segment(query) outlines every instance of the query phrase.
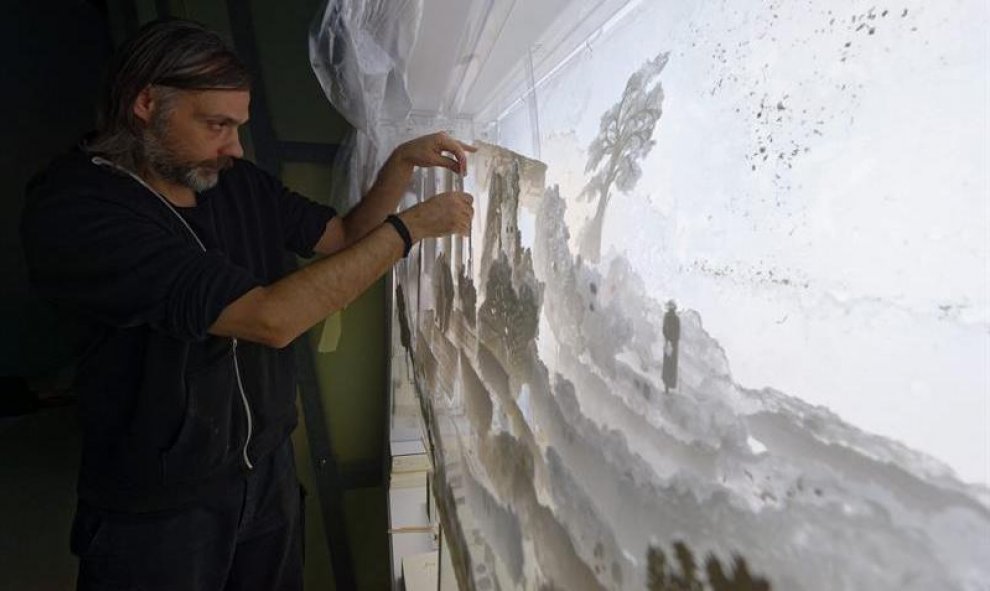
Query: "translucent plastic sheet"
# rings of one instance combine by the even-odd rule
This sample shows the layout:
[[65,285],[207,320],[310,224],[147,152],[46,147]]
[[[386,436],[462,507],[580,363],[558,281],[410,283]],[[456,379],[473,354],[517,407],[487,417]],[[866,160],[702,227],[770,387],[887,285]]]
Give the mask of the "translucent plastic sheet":
[[354,127],[374,137],[381,120],[400,120],[408,114],[410,107],[405,81],[406,60],[415,41],[421,10],[421,0],[387,0],[365,1],[329,0],[324,7],[321,18],[314,22],[310,39],[310,51],[313,68],[331,103]]
[[392,142],[383,132],[385,123],[401,121],[409,114],[411,104],[405,82],[406,63],[417,34],[422,10],[422,0],[328,0],[312,25],[309,42],[311,65],[330,103],[356,130],[349,144],[341,153],[346,159],[347,180],[346,193],[348,203],[354,203],[371,182],[376,171],[388,153]]

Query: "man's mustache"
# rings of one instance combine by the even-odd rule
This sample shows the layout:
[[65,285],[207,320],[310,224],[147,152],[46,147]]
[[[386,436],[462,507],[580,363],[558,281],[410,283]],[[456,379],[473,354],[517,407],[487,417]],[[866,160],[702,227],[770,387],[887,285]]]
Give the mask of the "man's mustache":
[[198,163],[195,167],[199,169],[207,169],[218,172],[231,168],[233,166],[234,160],[232,157],[226,156],[217,159],[205,160]]

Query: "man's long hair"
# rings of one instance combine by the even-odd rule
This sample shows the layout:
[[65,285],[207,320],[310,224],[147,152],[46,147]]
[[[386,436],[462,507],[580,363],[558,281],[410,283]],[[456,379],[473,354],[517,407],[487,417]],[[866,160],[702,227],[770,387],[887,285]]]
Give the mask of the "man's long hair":
[[219,35],[194,22],[180,19],[163,19],[148,23],[118,49],[111,60],[98,115],[98,133],[84,147],[87,152],[103,156],[131,170],[138,170],[146,164],[144,145],[144,124],[134,114],[133,105],[140,92],[148,86],[157,91],[162,102],[167,103],[168,95],[178,90],[249,89],[251,81],[249,71]]

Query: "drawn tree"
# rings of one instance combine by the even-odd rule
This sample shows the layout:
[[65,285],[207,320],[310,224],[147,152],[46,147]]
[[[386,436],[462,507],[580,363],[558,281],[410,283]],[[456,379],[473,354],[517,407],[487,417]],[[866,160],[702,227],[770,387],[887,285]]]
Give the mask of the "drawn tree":
[[[508,258],[503,251],[491,265],[485,291],[485,299],[478,312],[478,320],[492,329],[498,340],[511,357],[516,356],[525,357],[538,334],[539,314],[542,304],[542,293],[539,288],[535,289],[527,282],[522,282],[518,290],[513,286],[512,275],[513,271]],[[531,264],[526,275],[532,276]]]
[[477,291],[474,285],[473,280],[465,265],[461,264],[459,268],[457,286],[458,293],[460,298],[462,310],[467,323],[471,328],[475,328],[476,322]]
[[441,331],[445,333],[449,325],[450,316],[453,308],[454,288],[452,275],[446,253],[440,252],[434,265],[433,280],[433,286],[436,302],[436,321]]
[[723,567],[716,557],[710,554],[706,562],[706,569],[708,573],[708,579],[713,591],[770,591],[770,584],[766,579],[751,574],[745,560],[738,555],[733,557],[733,569],[731,575],[726,575]]
[[669,53],[662,53],[645,62],[628,80],[621,99],[601,117],[599,133],[589,145],[586,172],[596,171],[582,192],[581,197],[591,201],[597,199],[596,212],[579,236],[579,251],[585,259],[595,263],[600,261],[601,237],[605,212],[614,190],[626,192],[632,189],[641,176],[642,171],[638,162],[650,152],[655,143],[652,137],[656,125],[662,114],[663,91],[659,77],[668,60]]
[[714,554],[708,554],[705,564],[707,583],[703,580],[693,553],[684,542],[675,541],[673,545],[673,555],[676,559],[676,563],[668,559],[663,549],[650,545],[647,555],[647,591],[771,591],[771,586],[767,580],[751,573],[745,559],[734,554],[731,574],[727,575],[724,566]]
[[406,307],[406,302],[403,289],[402,284],[397,282],[395,299],[399,323],[400,335],[400,342],[407,355],[408,361],[407,372],[411,377],[415,365],[415,361],[413,355],[411,341],[412,337],[409,319]]

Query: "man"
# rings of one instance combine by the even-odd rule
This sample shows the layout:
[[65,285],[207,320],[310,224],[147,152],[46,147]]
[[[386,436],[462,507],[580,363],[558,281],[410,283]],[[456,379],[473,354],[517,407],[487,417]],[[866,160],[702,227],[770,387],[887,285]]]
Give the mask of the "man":
[[677,387],[677,373],[680,330],[680,320],[677,314],[677,306],[673,300],[669,300],[666,305],[667,311],[664,316],[662,330],[665,340],[663,352],[662,375],[662,380],[664,384],[664,391],[669,394],[670,390]]
[[[416,166],[443,166],[464,174],[469,147],[439,133],[397,147],[360,204],[343,217],[288,190],[275,179],[244,160],[237,129],[248,121],[249,73],[216,35],[191,22],[173,20],[150,23],[122,46],[112,62],[97,135],[81,148],[59,159],[30,184],[21,230],[34,288],[83,321],[89,332],[75,378],[84,437],[71,548],[80,557],[79,589],[257,590],[302,589],[300,498],[289,435],[296,425],[294,371],[288,345],[308,328],[348,304],[388,270],[418,239],[468,232],[473,211],[469,194],[446,193],[392,216]],[[303,256],[329,255],[293,273],[285,265],[286,249]]]

